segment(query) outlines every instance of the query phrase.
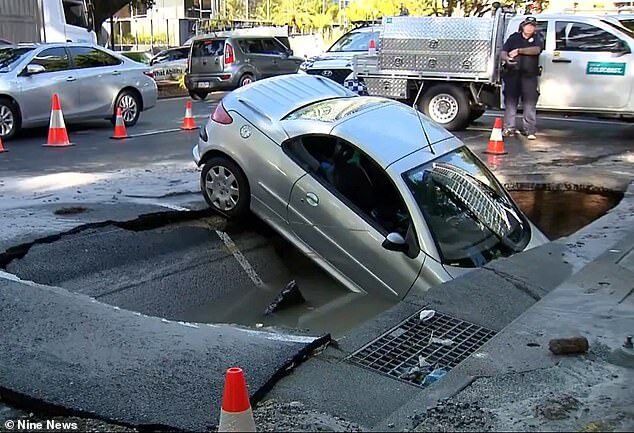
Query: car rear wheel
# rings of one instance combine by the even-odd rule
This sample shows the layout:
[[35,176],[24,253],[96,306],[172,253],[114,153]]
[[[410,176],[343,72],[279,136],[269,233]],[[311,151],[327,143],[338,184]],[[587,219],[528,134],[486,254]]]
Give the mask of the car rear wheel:
[[133,126],[136,124],[140,116],[141,108],[141,104],[138,96],[131,91],[127,90],[121,92],[117,99],[115,106],[115,111],[113,117],[113,123],[117,122],[116,121],[117,108],[121,108],[124,122],[126,127]]
[[238,165],[228,158],[224,157],[213,157],[204,166],[201,175],[201,187],[203,195],[206,201],[211,208],[230,218],[237,218],[245,215],[249,211],[250,197],[250,188],[246,177]]
[[189,93],[190,97],[195,100],[206,100],[204,99],[208,96],[209,92],[200,91],[190,90]]
[[461,130],[468,126],[470,118],[470,102],[464,90],[458,87],[450,85],[439,85],[433,87],[424,94],[419,106],[420,110],[437,123],[449,130]]
[[16,134],[20,127],[20,115],[18,107],[10,100],[5,98],[0,98],[0,137],[3,139],[10,139]]
[[240,79],[239,83],[239,87],[243,87],[250,84],[254,82],[255,80],[253,76],[249,74],[244,74]]

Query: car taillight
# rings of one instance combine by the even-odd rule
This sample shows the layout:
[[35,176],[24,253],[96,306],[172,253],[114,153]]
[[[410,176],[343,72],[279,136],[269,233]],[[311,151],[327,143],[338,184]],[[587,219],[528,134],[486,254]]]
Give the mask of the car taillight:
[[233,120],[224,107],[222,103],[223,102],[219,103],[214,112],[212,115],[212,120],[215,122],[225,125],[231,124]]
[[152,78],[154,78],[154,72],[152,71],[144,71],[144,74],[149,77]]
[[227,43],[225,49],[225,59],[224,61],[225,65],[233,64],[235,60],[233,48],[231,44]]

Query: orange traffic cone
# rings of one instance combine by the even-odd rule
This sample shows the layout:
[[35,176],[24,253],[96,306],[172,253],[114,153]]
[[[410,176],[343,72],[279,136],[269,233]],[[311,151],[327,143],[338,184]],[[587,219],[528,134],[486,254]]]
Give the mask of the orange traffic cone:
[[114,134],[111,138],[114,139],[124,139],[128,138],[128,137],[122,112],[122,108],[118,107],[117,109],[115,125]]
[[7,152],[8,152],[8,149],[5,149],[3,146],[2,139],[0,136],[0,153]]
[[229,368],[226,373],[225,384],[218,432],[256,432],[255,424],[247,390],[246,383],[242,369],[238,368]]
[[186,106],[186,111],[185,116],[183,122],[182,130],[190,130],[197,129],[192,113],[192,103],[191,101],[187,101]]
[[376,44],[374,39],[371,39],[369,43],[368,55],[376,55]]
[[493,155],[503,155],[508,153],[504,149],[503,135],[502,128],[502,118],[496,118],[492,132],[490,138],[487,149],[485,153]]
[[50,147],[63,147],[72,146],[69,140],[58,95],[59,94],[55,93],[52,100],[52,110],[50,120],[49,130],[47,143],[42,146]]

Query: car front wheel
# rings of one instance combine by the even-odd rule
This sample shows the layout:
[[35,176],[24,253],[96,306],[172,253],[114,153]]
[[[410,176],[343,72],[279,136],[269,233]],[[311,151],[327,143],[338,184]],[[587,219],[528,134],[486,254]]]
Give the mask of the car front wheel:
[[246,177],[238,165],[228,158],[224,157],[213,157],[204,166],[201,175],[201,190],[206,201],[211,208],[230,218],[236,218],[244,216],[249,211],[250,195],[250,188]]
[[121,93],[118,97],[115,106],[115,112],[113,118],[113,122],[116,121],[117,108],[121,108],[124,122],[126,127],[133,126],[136,124],[140,116],[141,108],[141,104],[138,96],[134,93],[128,90]]
[[0,137],[3,139],[10,139],[16,134],[19,129],[20,121],[20,115],[17,106],[8,99],[4,98],[0,98]]

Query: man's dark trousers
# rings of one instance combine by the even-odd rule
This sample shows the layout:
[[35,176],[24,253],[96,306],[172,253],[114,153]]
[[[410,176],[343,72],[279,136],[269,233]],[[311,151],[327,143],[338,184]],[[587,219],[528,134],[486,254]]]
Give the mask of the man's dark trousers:
[[521,97],[523,104],[523,132],[528,135],[537,133],[536,122],[536,106],[538,98],[538,76],[523,76],[518,73],[509,73],[504,78],[504,102],[505,106],[504,129],[516,129],[516,119],[518,103]]

